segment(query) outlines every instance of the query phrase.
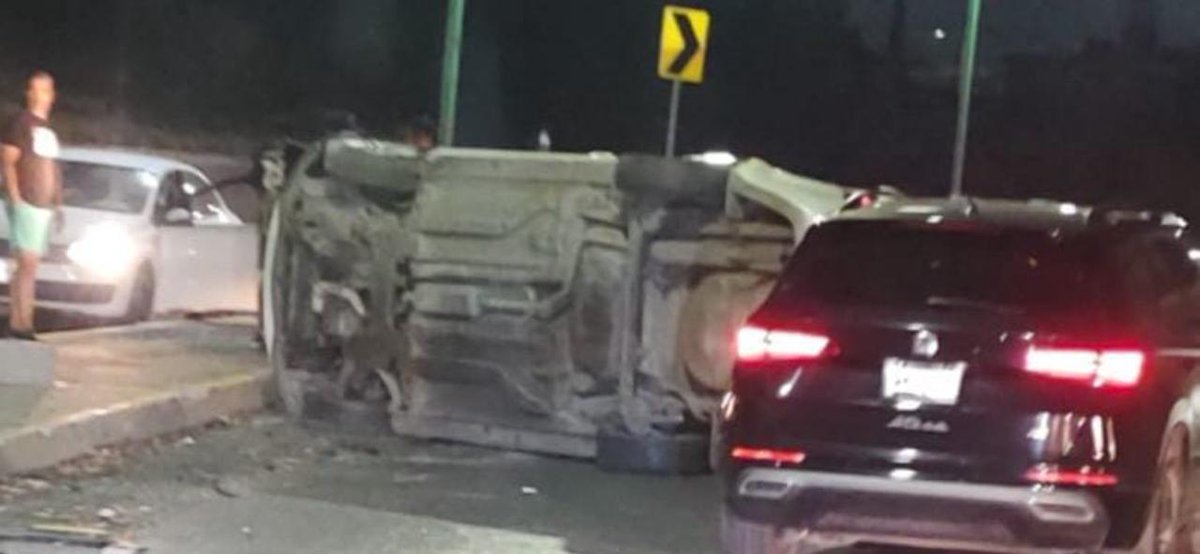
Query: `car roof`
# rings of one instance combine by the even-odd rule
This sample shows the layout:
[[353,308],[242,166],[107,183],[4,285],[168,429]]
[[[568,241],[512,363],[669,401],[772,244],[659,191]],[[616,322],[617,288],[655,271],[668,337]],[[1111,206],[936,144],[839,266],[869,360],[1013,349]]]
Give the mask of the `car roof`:
[[155,155],[131,150],[103,147],[63,147],[58,158],[65,161],[88,163],[124,168],[144,170],[159,175],[174,171],[190,171],[203,175],[202,171],[191,165],[168,157]]

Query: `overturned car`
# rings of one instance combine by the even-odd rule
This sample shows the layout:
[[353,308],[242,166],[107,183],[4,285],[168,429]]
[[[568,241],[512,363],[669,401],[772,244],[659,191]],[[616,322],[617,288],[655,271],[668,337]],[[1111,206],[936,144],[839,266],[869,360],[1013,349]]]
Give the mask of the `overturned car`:
[[288,165],[272,209],[264,253],[263,326],[281,402],[293,416],[332,416],[354,425],[385,421],[397,434],[588,458],[613,468],[649,471],[694,471],[706,466],[709,421],[730,381],[732,332],[765,296],[787,253],[810,225],[842,209],[855,191],[793,175],[753,159],[729,167],[653,157],[439,148],[423,155],[403,145],[343,136],[306,146]]

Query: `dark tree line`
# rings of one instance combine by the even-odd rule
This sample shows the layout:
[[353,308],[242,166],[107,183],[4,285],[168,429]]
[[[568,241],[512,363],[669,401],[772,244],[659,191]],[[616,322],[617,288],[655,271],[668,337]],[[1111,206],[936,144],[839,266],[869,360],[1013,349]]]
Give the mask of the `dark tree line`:
[[[373,133],[390,134],[416,114],[436,115],[444,0],[145,0],[50,0],[0,5],[0,83],[16,101],[22,72],[39,65],[60,73],[66,109],[133,120],[137,124],[268,138],[281,122],[320,109],[350,110]],[[684,89],[680,136],[682,150],[731,149],[825,179],[861,185],[892,184],[918,192],[941,193],[948,182],[955,98],[953,68],[931,67],[909,43],[911,15],[929,6],[904,0],[879,0],[890,24],[881,49],[873,50],[848,15],[847,3],[824,0],[695,0],[687,3],[708,8],[714,17],[706,84]],[[967,173],[968,190],[984,194],[1055,196],[1085,200],[1129,199],[1192,209],[1190,189],[1199,179],[1196,97],[1200,99],[1200,52],[1162,50],[1157,42],[1157,0],[1121,0],[1126,24],[1117,40],[1051,56],[1010,56],[980,78]],[[466,144],[515,148],[532,147],[540,129],[549,130],[556,149],[657,152],[662,146],[669,86],[654,75],[661,5],[643,0],[471,0],[464,49],[459,135]]]

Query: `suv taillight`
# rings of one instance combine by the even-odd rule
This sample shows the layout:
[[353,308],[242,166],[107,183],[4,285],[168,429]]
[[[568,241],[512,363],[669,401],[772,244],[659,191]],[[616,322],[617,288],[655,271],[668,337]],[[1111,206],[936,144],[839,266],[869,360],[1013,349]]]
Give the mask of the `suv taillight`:
[[754,326],[744,326],[738,332],[736,342],[737,360],[742,361],[786,361],[818,359],[828,354],[833,343],[829,337],[819,334],[786,330],[775,330]]
[[1055,465],[1042,464],[1031,468],[1025,475],[1026,480],[1035,483],[1053,485],[1069,485],[1091,487],[1105,487],[1114,486],[1119,483],[1119,478],[1102,470],[1086,466],[1072,469],[1062,468]]
[[801,464],[806,458],[806,453],[795,450],[783,450],[755,448],[736,446],[731,449],[730,454],[732,459],[744,461],[760,461],[780,463]]
[[1146,358],[1144,351],[1122,348],[1086,348],[1031,345],[1026,352],[1024,362],[1024,369],[1029,372],[1055,378],[1079,381],[1098,387],[1134,387],[1140,382]]

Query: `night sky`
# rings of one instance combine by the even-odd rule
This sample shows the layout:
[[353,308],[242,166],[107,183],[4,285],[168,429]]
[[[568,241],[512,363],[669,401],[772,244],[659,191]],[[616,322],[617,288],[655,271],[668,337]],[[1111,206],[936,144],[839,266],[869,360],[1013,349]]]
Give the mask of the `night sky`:
[[[0,5],[0,82],[18,99],[21,75],[37,65],[59,74],[64,112],[79,120],[134,122],[137,134],[147,127],[185,134],[236,135],[245,143],[276,137],[295,121],[319,110],[348,110],[373,134],[394,136],[406,121],[420,114],[436,115],[444,1],[428,0],[48,0]],[[948,182],[954,106],[954,87],[965,0],[694,0],[681,3],[708,8],[714,16],[706,83],[684,90],[680,137],[682,151],[724,149],[765,158],[798,172],[853,185],[894,184],[916,192],[943,192]],[[969,189],[985,194],[1149,203],[1200,215],[1200,200],[1191,201],[1190,187],[1200,181],[1200,109],[1191,107],[1200,92],[1200,4],[1192,0],[985,0],[978,101],[967,174]],[[669,88],[654,75],[661,4],[644,0],[469,0],[458,135],[469,146],[531,148],[540,129],[548,129],[558,150],[661,151]],[[908,14],[901,22],[893,15],[901,4]]]
[[[1153,4],[1155,0],[993,0],[985,3],[981,37],[981,57],[987,62],[996,64],[1004,55],[1016,53],[1063,55],[1079,51],[1090,41],[1118,41],[1130,19],[1130,6],[1136,4]],[[919,56],[947,63],[957,63],[965,2],[954,0],[909,0],[909,39]],[[1155,18],[1160,40],[1164,46],[1175,48],[1194,47],[1200,39],[1200,3],[1183,0],[1158,0]],[[849,0],[851,19],[873,49],[886,49],[892,6],[892,0]],[[938,28],[945,30],[946,38],[940,41],[934,37]]]

